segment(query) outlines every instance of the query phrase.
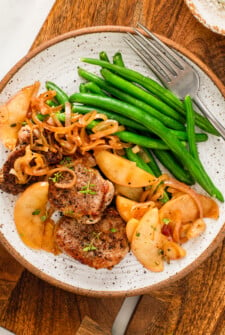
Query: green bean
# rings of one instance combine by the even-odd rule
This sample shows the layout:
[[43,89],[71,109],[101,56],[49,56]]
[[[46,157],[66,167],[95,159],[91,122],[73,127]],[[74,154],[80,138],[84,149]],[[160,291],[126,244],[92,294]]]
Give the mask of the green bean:
[[[90,122],[86,127],[86,128],[90,130],[100,122],[101,121],[94,120]],[[56,113],[56,115],[59,121],[64,123],[65,121],[65,113],[61,113],[60,112]],[[43,121],[43,117],[41,120],[39,117],[40,121]]]
[[99,124],[100,121],[94,120],[93,120],[85,127],[89,130],[93,130],[91,129],[98,124]]
[[184,106],[186,111],[187,119],[187,134],[188,138],[189,150],[192,156],[196,159],[200,161],[199,158],[197,147],[195,139],[195,120],[194,113],[190,96],[186,96],[184,100]]
[[[114,119],[118,121],[120,123],[134,129],[137,129],[148,132],[147,128],[127,118],[125,121],[122,117],[121,122],[119,118],[118,120],[119,115],[108,111],[97,108],[98,112],[99,110],[99,112],[104,114],[108,116],[108,118]],[[84,113],[86,112],[87,113],[95,109],[96,109],[96,107],[93,106],[75,105],[72,108],[74,112]],[[187,139],[187,135],[186,131],[183,131],[171,129],[170,130],[178,139],[186,141]],[[207,141],[208,137],[208,135],[204,133],[196,133],[195,136],[197,142],[202,142]],[[87,74],[88,79],[90,79],[89,74],[86,70],[80,69],[85,78]],[[103,81],[101,78],[94,75],[90,73],[91,76],[94,76]],[[117,89],[114,90],[118,91]],[[93,79],[92,77],[90,78]]]
[[144,161],[139,155],[133,152],[132,148],[126,148],[125,151],[127,158],[132,161],[135,162],[138,167],[148,172],[153,175],[154,175],[151,169]]
[[99,77],[83,69],[79,68],[78,69],[78,74],[82,76],[82,77],[95,83],[101,88],[118,98],[129,103],[138,107],[144,110],[148,113],[154,117],[155,117],[161,121],[167,126],[173,129],[181,130],[185,129],[184,125],[168,116],[162,113],[144,102],[139,100],[124,92],[108,84],[106,81]]
[[157,149],[153,151],[158,160],[169,170],[174,177],[180,181],[186,183],[184,184],[192,185],[194,184],[194,180],[188,172],[189,171],[184,170],[178,163],[175,158],[170,151],[158,150]]
[[46,104],[51,107],[55,107],[59,105],[54,101],[52,100],[48,100],[47,99]]
[[39,121],[43,121],[48,117],[50,116],[47,114],[44,115],[40,113],[37,113],[36,115]]
[[[185,112],[183,104],[171,91],[162,86],[152,79],[141,74],[133,70],[113,64],[108,63],[97,59],[87,58],[82,58],[81,60],[87,63],[97,65],[106,68],[115,72],[126,79],[130,80],[141,85],[143,87],[147,89],[160,99],[170,106],[183,115],[185,115]],[[196,125],[202,129],[210,133],[218,136],[219,134],[218,132],[209,121],[208,119],[197,113],[195,114],[196,121]]]
[[97,85],[103,89],[106,89],[107,91],[107,86],[108,86],[105,80],[98,76],[80,67],[78,67],[77,70],[78,70],[78,74],[83,78],[89,81],[95,82]]
[[121,116],[120,114],[114,113],[110,111],[101,109],[95,106],[78,105],[74,104],[72,106],[72,112],[77,112],[81,114],[85,114],[94,110],[96,110],[98,113],[106,115],[109,119],[112,119],[117,121],[122,125],[124,125],[131,128],[143,131],[147,129],[146,128],[137,122],[136,122],[131,119]]
[[[96,75],[85,70],[81,68],[78,68],[78,72],[81,77],[87,80],[89,80],[95,83],[100,87],[105,90],[117,97],[132,104],[136,104],[137,107],[141,106],[143,110],[143,105],[140,105],[140,103],[138,103],[138,100],[131,97],[131,99],[127,98],[130,96],[125,93],[121,92],[117,89],[107,84],[106,81]],[[187,135],[186,131],[181,131],[172,129],[170,130],[178,139],[183,140],[187,140]],[[208,139],[208,135],[203,133],[196,133],[196,141],[198,142],[202,142],[207,140]],[[142,126],[137,128],[134,125],[126,124],[135,129],[146,130],[148,129]],[[147,112],[147,106],[144,106],[144,108]],[[77,107],[77,111],[79,112],[78,108],[80,107],[78,105]],[[86,108],[83,106],[81,106],[81,109]],[[108,117],[113,118],[113,115]],[[106,111],[100,111],[103,113]],[[127,125],[123,123],[122,123],[120,123],[125,125]],[[93,108],[94,110],[94,107],[90,107]]]
[[93,82],[87,82],[89,83],[85,83],[84,86],[88,93],[89,90],[92,93],[98,94],[102,96],[107,96],[107,94],[105,94],[101,88]]
[[190,96],[186,96],[184,100],[184,106],[186,111],[187,119],[187,131],[188,139],[189,151],[192,156],[198,161],[199,165],[200,166],[204,169],[203,165],[199,157],[195,136],[195,116],[192,103]]
[[120,52],[118,52],[114,54],[113,59],[113,63],[119,66],[125,67],[125,66],[122,55]]
[[198,163],[185,147],[181,143],[161,122],[144,111],[136,107],[109,97],[103,97],[95,95],[84,94],[80,93],[75,93],[71,98],[73,102],[77,102],[87,104],[91,104],[98,107],[104,106],[104,108],[115,112],[121,114],[134,120],[140,123],[146,127],[149,131],[154,133],[165,142],[172,152],[181,160],[192,176],[211,196],[215,196],[219,201],[224,201],[222,193],[218,190],[209,177],[204,169]]
[[109,58],[106,52],[105,51],[101,51],[99,54],[99,56],[100,60],[108,62],[110,62],[109,59]]
[[127,131],[120,131],[122,132],[117,132],[116,134],[122,141],[135,144],[147,148],[163,150],[167,150],[169,149],[167,145],[161,140],[160,139],[156,139],[150,138],[146,136],[140,135]]
[[152,170],[154,175],[154,176],[159,177],[162,173],[154,157],[149,149],[145,148],[142,147],[140,152],[139,153],[140,156],[145,160],[147,157],[147,161],[146,162]]
[[60,122],[65,122],[65,113],[63,112],[59,112],[61,111],[58,112],[55,114],[57,118]]
[[159,111],[160,112],[176,120],[184,123],[185,119],[179,114],[170,107],[160,100],[139,87],[106,69],[103,68],[101,71],[102,76],[106,79],[106,81],[121,90],[129,94],[153,107]]
[[[187,141],[188,140],[188,136],[186,131],[182,131],[176,130],[171,129],[170,132],[176,136],[179,140]],[[194,134],[195,138],[195,141],[198,142],[204,142],[208,140],[208,135],[204,133],[196,133]]]
[[79,92],[82,93],[88,93],[89,92],[85,85],[85,83],[81,83],[79,86]]
[[169,90],[163,87],[158,83],[154,80],[143,75],[133,70],[126,68],[113,64],[107,64],[106,65],[104,61],[99,61],[98,59],[88,58],[81,58],[81,61],[91,64],[98,65],[104,68],[107,68],[123,76],[124,77],[144,86],[144,85],[148,86],[146,88],[150,90],[153,94],[160,97],[165,95],[164,100],[167,103],[172,107],[176,107],[177,110],[180,111],[183,109],[182,102]]
[[69,101],[69,98],[67,94],[59,87],[54,83],[49,81],[48,80],[45,84],[45,85],[48,91],[49,90],[54,90],[56,93],[55,99],[56,97],[56,99],[59,103],[60,104],[64,105],[65,103]]
[[[133,99],[132,102],[134,105],[135,101],[141,101],[132,97],[130,93],[134,90],[133,95],[139,98],[141,97],[143,103],[144,99],[151,107],[154,107],[154,111],[156,110],[160,111],[158,106],[162,106],[163,111],[167,112],[167,115],[181,122],[185,122],[185,118],[172,110],[171,108],[162,103],[157,99],[145,91],[141,89],[129,82],[115,75],[113,75],[120,79],[121,85],[124,90],[128,91],[128,95],[121,91],[121,87],[116,88],[109,84],[104,80],[96,75],[85,70],[79,67],[78,68],[78,74],[85,79],[91,81],[95,82],[98,86],[119,98],[129,102],[127,98]],[[109,81],[108,79],[115,79],[115,77],[109,77],[110,72],[103,68],[102,73],[105,77],[108,73],[106,80]],[[132,87],[131,91],[126,89],[126,85],[127,83]]]

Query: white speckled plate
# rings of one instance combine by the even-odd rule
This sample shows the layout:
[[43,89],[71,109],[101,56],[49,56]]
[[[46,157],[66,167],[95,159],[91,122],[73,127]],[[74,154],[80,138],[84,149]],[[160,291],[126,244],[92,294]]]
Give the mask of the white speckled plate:
[[[13,256],[33,273],[55,285],[80,294],[101,296],[137,295],[148,291],[152,288],[161,287],[186,274],[196,266],[209,255],[222,239],[224,233],[225,205],[220,203],[220,217],[218,221],[207,220],[207,231],[198,238],[192,240],[184,245],[187,251],[187,257],[178,261],[173,261],[170,265],[166,264],[164,272],[160,273],[149,272],[138,263],[131,253],[122,262],[111,270],[96,270],[83,265],[67,256],[63,255],[55,256],[49,253],[29,249],[21,241],[14,226],[13,217],[13,208],[16,197],[0,192],[0,239]],[[152,76],[151,72],[133,52],[128,48],[123,39],[126,31],[132,31],[128,28],[107,26],[85,29],[69,33],[59,37],[42,46],[20,61],[8,74],[3,80],[0,86],[0,104],[21,88],[32,83],[36,80],[41,80],[43,90],[46,79],[55,82],[70,94],[77,90],[80,81],[76,69],[78,64],[98,72],[98,68],[89,65],[80,63],[79,58],[83,56],[92,57],[98,57],[99,51],[105,50],[110,57],[117,51],[122,51],[126,65],[143,73]],[[225,103],[224,99],[225,91],[220,81],[203,64],[187,51],[176,45],[172,42],[163,38],[166,43],[175,48],[186,56],[199,73],[201,82],[200,95],[209,108],[225,125]],[[209,174],[225,196],[225,143],[220,139],[210,136],[209,141],[199,145],[201,158]],[[6,155],[4,147],[0,147],[0,166],[4,162]]]
[[225,5],[218,4],[216,0],[185,0],[186,3],[189,8],[194,16],[205,26],[211,30],[215,32],[220,34],[225,35]]

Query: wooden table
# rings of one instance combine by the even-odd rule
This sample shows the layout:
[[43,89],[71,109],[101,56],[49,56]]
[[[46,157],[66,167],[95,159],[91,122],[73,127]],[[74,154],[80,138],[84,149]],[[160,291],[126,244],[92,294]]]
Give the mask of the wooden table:
[[[43,42],[63,33],[76,29],[89,26],[106,25],[118,25],[135,26],[138,21],[145,25],[153,31],[170,38],[193,52],[211,68],[225,85],[225,37],[213,33],[201,25],[191,14],[183,0],[56,0],[55,4],[43,26],[32,47],[36,47]],[[83,318],[87,316],[94,320],[105,330],[109,330],[124,298],[97,298],[80,296],[63,291],[46,283],[25,270],[6,252],[0,247],[0,325],[14,332],[18,335],[50,335],[68,335],[75,334],[78,329]],[[213,254],[200,266],[191,273],[171,286],[161,290],[153,291],[143,297],[126,332],[130,335],[173,335],[225,335],[225,244],[221,243]],[[98,334],[97,330],[85,334]]]

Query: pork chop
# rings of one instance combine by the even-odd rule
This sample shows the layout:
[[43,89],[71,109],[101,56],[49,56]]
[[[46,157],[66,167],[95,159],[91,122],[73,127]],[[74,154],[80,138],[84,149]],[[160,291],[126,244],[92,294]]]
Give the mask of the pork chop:
[[115,208],[109,206],[104,212],[100,221],[92,225],[85,225],[79,222],[75,219],[64,216],[60,219],[56,229],[56,242],[61,250],[80,262],[96,269],[105,268],[109,269],[120,262],[125,256],[129,250],[125,227],[125,223],[119,215]]
[[[76,175],[76,183],[73,187],[64,189],[56,186],[54,181],[54,177],[49,179],[49,202],[55,209],[61,211],[65,215],[74,217],[81,223],[88,224],[92,224],[99,221],[104,210],[112,201],[114,194],[114,187],[112,183],[102,177],[97,169],[88,167],[82,162],[79,161],[74,167],[74,171]],[[69,172],[65,171],[60,173],[60,183],[64,183],[68,181],[71,176]]]

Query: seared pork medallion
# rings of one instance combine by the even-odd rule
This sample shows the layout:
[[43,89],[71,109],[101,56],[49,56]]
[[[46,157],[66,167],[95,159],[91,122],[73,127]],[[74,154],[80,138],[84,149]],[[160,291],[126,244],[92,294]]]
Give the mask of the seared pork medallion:
[[120,262],[125,256],[129,250],[127,237],[126,234],[125,223],[121,218],[116,209],[112,207],[108,207],[104,212],[100,221],[92,225],[86,225],[79,222],[75,219],[64,216],[61,218],[56,229],[56,241],[58,245],[64,252],[82,263],[98,269],[103,268],[107,268],[109,269]]
[[[31,184],[35,182],[43,180],[45,178],[41,175],[34,175],[26,176],[25,171],[18,174],[18,169],[21,169],[22,166],[24,166],[24,161],[28,162],[28,158],[27,158],[29,154],[26,150],[27,146],[25,145],[20,145],[15,148],[9,155],[3,166],[0,170],[0,189],[6,192],[11,194],[16,195],[22,192]],[[35,153],[41,154],[43,160],[46,166],[53,166],[57,164],[61,161],[63,157],[61,153],[57,152],[48,151],[46,152],[38,151]],[[29,166],[32,168],[35,164],[35,160],[36,158],[34,153],[29,152],[34,156],[30,158]]]
[[11,173],[12,169],[14,168],[14,164],[17,159],[18,158],[24,156],[25,152],[25,146],[20,146],[15,149],[10,153],[1,170],[0,171],[0,189],[4,191],[5,192],[15,195],[19,194],[19,193],[24,191],[27,187],[30,184],[38,180],[37,177],[31,177],[29,183],[23,184],[19,184],[15,175]]
[[70,183],[72,176],[69,171],[63,171],[55,173],[52,177],[49,178],[49,203],[57,210],[62,211],[64,215],[74,217],[79,223],[88,224],[92,224],[99,221],[105,208],[111,203],[114,195],[114,186],[110,181],[103,179],[98,170],[85,165],[79,162],[74,164],[73,171],[75,173],[76,179],[74,186],[67,188],[60,188],[60,185]]

